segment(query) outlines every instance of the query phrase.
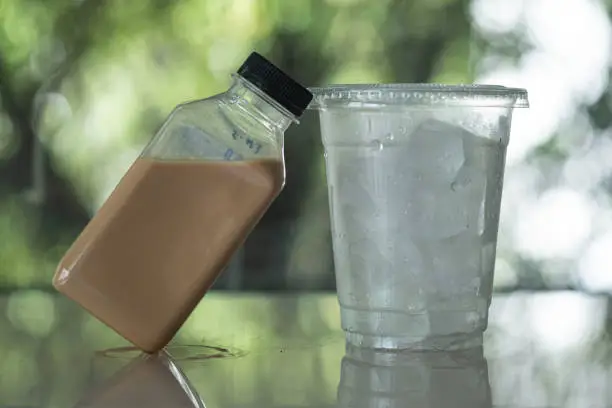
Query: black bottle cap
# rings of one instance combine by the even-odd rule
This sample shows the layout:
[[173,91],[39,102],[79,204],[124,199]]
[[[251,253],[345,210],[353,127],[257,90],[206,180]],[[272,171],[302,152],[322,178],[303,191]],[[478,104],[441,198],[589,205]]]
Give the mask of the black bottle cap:
[[237,72],[241,77],[247,80],[270,97],[287,110],[297,117],[301,116],[304,111],[312,100],[313,96],[306,88],[302,86],[258,53],[253,52],[244,62]]

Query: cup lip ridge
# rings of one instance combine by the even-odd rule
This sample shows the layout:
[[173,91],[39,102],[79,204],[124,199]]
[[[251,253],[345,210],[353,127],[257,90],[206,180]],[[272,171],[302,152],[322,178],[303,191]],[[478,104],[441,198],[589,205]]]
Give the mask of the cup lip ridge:
[[390,83],[388,84],[337,84],[321,87],[312,87],[308,90],[315,95],[308,109],[323,110],[330,108],[366,109],[371,108],[379,109],[384,105],[392,107],[418,108],[429,107],[486,107],[529,108],[527,89],[519,88],[512,88],[499,85],[477,84],[460,84],[452,85],[432,83]]

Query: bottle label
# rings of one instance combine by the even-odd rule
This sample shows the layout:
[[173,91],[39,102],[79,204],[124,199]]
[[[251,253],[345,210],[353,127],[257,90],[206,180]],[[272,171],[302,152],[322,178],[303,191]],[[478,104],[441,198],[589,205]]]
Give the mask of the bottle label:
[[270,155],[273,145],[264,143],[253,138],[247,134],[238,130],[233,130],[230,136],[224,138],[217,138],[194,125],[186,125],[180,127],[168,141],[164,144],[165,156],[189,157],[190,156],[213,158],[229,161],[240,161],[245,160],[245,157],[256,157],[260,155]]
[[241,155],[235,152],[234,151],[233,149],[229,148],[227,148],[223,156],[224,160],[229,161],[238,161],[243,159]]
[[234,140],[243,142],[254,154],[258,154],[259,153],[263,146],[258,142],[243,133],[238,131],[239,130],[234,130],[232,133],[232,137]]
[[243,156],[230,147],[213,137],[207,134],[198,128],[193,126],[187,126],[182,130],[183,145],[188,146],[193,149],[192,153],[196,152],[203,157],[213,157],[220,158],[227,161],[238,161],[243,160]]

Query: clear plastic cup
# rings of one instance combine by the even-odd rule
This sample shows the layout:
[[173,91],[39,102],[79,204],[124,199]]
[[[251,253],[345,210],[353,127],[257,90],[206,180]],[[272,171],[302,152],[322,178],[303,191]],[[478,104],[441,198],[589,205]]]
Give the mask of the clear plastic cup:
[[363,347],[426,350],[464,349],[482,344],[482,334],[486,328],[491,296],[505,157],[513,108],[528,106],[526,90],[497,86],[475,85],[458,86],[394,84],[390,85],[345,85],[310,89],[316,95],[311,107],[319,110],[322,137],[325,151],[336,277],[342,325],[349,343]]

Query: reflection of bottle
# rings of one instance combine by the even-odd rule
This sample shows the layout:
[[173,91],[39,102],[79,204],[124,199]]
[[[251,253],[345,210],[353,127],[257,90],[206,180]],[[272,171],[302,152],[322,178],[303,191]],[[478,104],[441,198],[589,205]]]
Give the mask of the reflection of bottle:
[[100,408],[104,407],[123,408],[135,408],[139,407],[156,408],[198,408],[206,407],[185,376],[168,354],[162,352],[155,355],[142,355],[134,359],[123,369],[114,375],[104,384],[87,395],[77,404],[75,408]]
[[347,351],[342,363],[341,378],[338,390],[338,406],[343,407],[359,408],[406,407],[411,406],[423,408],[429,407],[436,408],[491,408],[491,397],[487,365],[481,348],[462,352],[396,352],[380,350],[362,349],[347,345]]

